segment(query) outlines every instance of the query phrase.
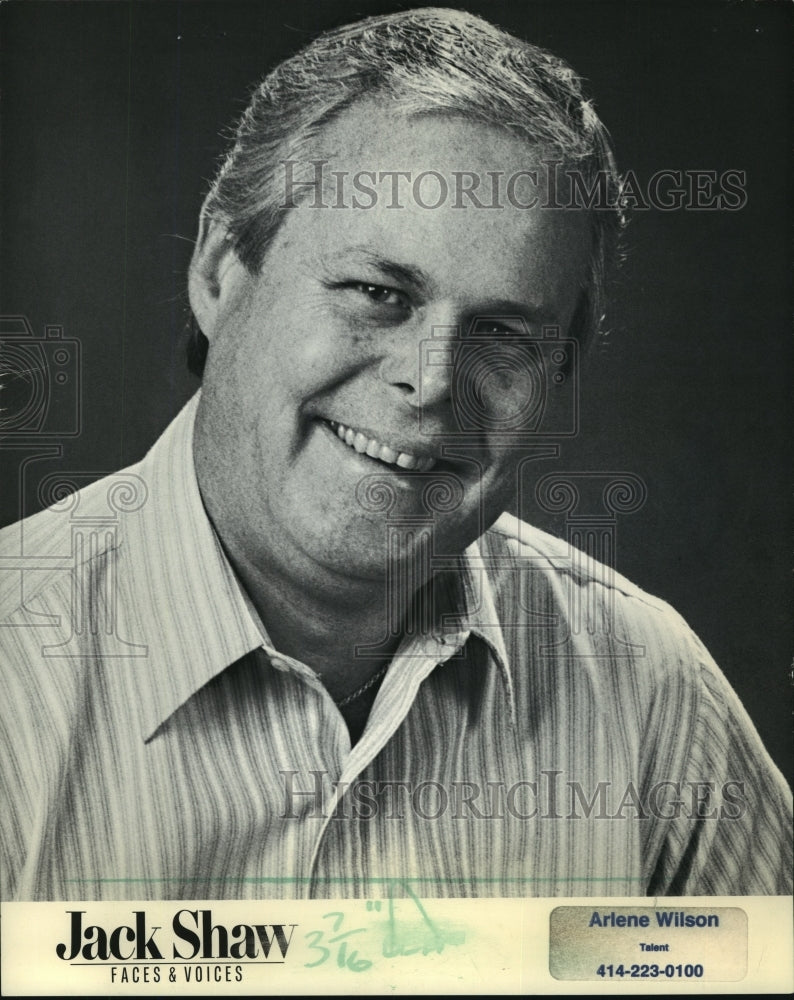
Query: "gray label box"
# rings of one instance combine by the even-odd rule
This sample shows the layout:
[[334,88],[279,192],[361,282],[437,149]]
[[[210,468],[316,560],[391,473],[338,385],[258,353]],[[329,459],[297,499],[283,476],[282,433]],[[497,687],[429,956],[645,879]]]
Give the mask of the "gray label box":
[[561,980],[632,982],[642,980],[658,982],[694,982],[737,981],[746,977],[748,928],[746,912],[738,907],[622,907],[606,905],[564,906],[555,908],[550,915],[549,971],[554,978]]

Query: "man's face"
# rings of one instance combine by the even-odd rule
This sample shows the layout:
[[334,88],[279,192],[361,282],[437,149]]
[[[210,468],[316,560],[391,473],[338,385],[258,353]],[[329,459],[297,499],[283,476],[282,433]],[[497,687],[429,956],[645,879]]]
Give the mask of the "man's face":
[[[394,207],[391,176],[374,185],[378,195],[373,208],[352,208],[351,176],[363,170],[438,171],[451,181],[453,171],[475,171],[486,183],[488,171],[517,172],[538,166],[539,154],[502,130],[450,116],[402,117],[378,103],[362,102],[347,111],[320,136],[318,156],[328,157],[326,205],[335,202],[333,171],[347,171],[344,207],[313,209],[311,196],[287,213],[258,274],[250,274],[231,253],[224,258],[209,319],[202,322],[210,344],[195,442],[197,472],[205,503],[225,543],[256,566],[273,566],[319,580],[325,573],[354,579],[383,579],[386,573],[387,513],[360,501],[364,477],[378,476],[395,497],[391,517],[428,517],[423,495],[430,481],[456,477],[461,498],[456,510],[433,514],[435,552],[461,552],[514,499],[517,451],[500,447],[499,431],[479,430],[470,437],[472,460],[442,457],[439,436],[459,431],[453,404],[452,368],[442,365],[420,372],[423,344],[439,326],[463,333],[477,316],[521,317],[536,336],[547,323],[566,330],[578,300],[588,260],[589,228],[583,213],[504,206],[490,210],[450,196],[437,208],[426,208],[412,198],[410,182],[402,184],[399,209]],[[522,386],[494,378],[490,396],[496,407]],[[522,331],[520,322],[482,326],[480,337]],[[420,193],[426,206],[439,198],[431,179]],[[410,544],[387,558],[410,559]]]

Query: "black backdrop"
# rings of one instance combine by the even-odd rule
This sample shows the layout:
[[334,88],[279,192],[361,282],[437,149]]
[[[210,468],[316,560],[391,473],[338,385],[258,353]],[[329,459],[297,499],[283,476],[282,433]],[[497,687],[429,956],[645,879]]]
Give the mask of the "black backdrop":
[[[791,87],[787,67],[792,21],[789,3],[516,1],[450,4],[473,10],[565,57],[589,80],[599,112],[613,134],[622,166],[646,180],[658,169],[746,170],[747,205],[739,211],[637,212],[627,235],[628,259],[613,295],[609,336],[592,352],[582,378],[581,434],[563,447],[557,469],[631,471],[648,485],[645,507],[618,520],[617,568],[641,586],[673,603],[699,633],[736,688],[777,762],[790,774],[790,433],[791,424],[788,253],[790,202]],[[401,5],[367,0],[294,0],[260,3],[183,2],[12,2],[0,6],[3,36],[2,315],[26,315],[37,337],[52,323],[81,344],[80,425],[68,428],[73,415],[51,416],[50,435],[77,428],[77,435],[51,438],[61,446],[61,458],[32,461],[17,485],[24,449],[2,446],[2,524],[37,509],[36,483],[52,468],[101,475],[138,459],[196,387],[184,365],[185,275],[199,207],[223,144],[221,138],[261,73],[323,28]],[[522,515],[559,534],[565,524],[532,506],[531,491]]]

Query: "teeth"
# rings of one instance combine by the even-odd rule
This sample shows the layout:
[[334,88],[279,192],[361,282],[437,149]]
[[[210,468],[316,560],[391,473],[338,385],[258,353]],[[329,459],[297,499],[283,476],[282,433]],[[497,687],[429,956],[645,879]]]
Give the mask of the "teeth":
[[422,471],[429,471],[436,463],[435,459],[428,456],[423,458],[404,452],[398,452],[374,439],[370,439],[362,433],[334,421],[327,421],[340,439],[358,453],[407,470]]

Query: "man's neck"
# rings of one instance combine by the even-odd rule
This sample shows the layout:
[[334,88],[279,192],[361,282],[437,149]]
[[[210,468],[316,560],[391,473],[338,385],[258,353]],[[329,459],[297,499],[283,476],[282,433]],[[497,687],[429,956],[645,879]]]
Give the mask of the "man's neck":
[[[414,595],[406,594],[401,602],[389,593],[388,580],[335,580],[329,577],[321,582],[297,581],[274,565],[264,568],[251,562],[245,554],[224,545],[227,555],[260,618],[275,649],[305,664],[317,672],[334,700],[342,700],[390,661],[400,642],[399,629],[394,626],[401,624]],[[373,651],[362,656],[360,647],[367,647]]]

